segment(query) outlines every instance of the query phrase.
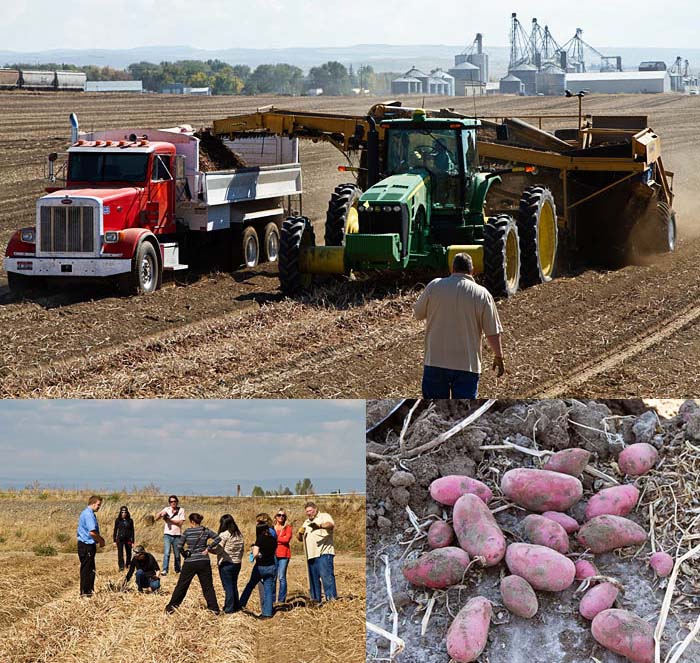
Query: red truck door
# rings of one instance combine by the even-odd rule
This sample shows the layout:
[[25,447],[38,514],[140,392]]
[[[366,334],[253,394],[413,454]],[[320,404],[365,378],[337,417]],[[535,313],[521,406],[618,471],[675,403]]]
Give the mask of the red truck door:
[[173,176],[174,160],[171,155],[163,154],[154,154],[151,172],[151,181],[149,187],[149,200],[145,212],[145,226],[150,228],[156,234],[160,234],[175,231],[174,207],[174,181]]

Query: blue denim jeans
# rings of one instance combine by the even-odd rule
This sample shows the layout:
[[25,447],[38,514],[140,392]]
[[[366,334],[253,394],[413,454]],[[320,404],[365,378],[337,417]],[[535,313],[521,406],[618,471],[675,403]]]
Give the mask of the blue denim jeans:
[[272,616],[275,590],[275,581],[276,565],[262,566],[256,564],[252,569],[250,578],[240,597],[240,607],[245,608],[251,593],[256,586],[262,581],[263,585],[262,616]]
[[448,369],[425,365],[422,382],[422,393],[424,398],[439,399],[457,398],[462,399],[477,399],[478,385],[480,374],[466,371]]
[[240,605],[237,582],[241,567],[240,563],[236,564],[229,562],[224,562],[219,567],[219,573],[221,581],[225,594],[224,613],[229,614],[240,610]]
[[178,545],[180,539],[180,535],[174,535],[164,534],[164,546],[163,569],[164,572],[168,572],[171,550],[174,557],[174,562],[175,572],[178,573],[181,571],[180,556]]
[[150,587],[152,591],[156,591],[160,589],[160,580],[156,577],[151,577],[147,576],[145,572],[141,569],[137,569],[135,575],[135,579],[138,590],[141,591]]
[[279,581],[279,590],[276,601],[283,602],[286,600],[287,592],[287,581],[286,577],[287,569],[290,559],[282,557],[277,557],[277,577]]
[[308,562],[311,586],[310,588],[311,598],[316,601],[321,601],[321,582],[326,600],[332,600],[337,598],[337,593],[334,572],[334,555],[328,554],[324,554],[317,558],[309,559]]

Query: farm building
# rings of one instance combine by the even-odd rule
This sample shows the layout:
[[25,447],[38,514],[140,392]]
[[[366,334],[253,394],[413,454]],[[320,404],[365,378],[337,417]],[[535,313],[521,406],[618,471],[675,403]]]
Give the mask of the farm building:
[[210,87],[191,87],[178,83],[177,83],[162,87],[161,92],[164,94],[178,94],[202,96],[211,96],[212,92]]
[[573,91],[586,90],[592,93],[663,93],[671,91],[671,81],[667,71],[627,71],[623,72],[605,72],[567,73],[566,78],[566,86]]
[[142,81],[87,81],[85,92],[124,92],[143,93],[143,86]]
[[422,79],[427,78],[427,75],[414,67],[399,78],[392,81],[391,84],[391,88],[392,94],[419,94],[423,92],[423,86]]

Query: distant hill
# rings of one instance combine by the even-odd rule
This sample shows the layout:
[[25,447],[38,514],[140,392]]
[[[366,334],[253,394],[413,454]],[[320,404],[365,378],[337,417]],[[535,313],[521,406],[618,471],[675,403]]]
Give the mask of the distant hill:
[[[109,66],[122,69],[135,62],[148,61],[155,63],[188,59],[200,60],[217,59],[233,64],[246,64],[253,67],[263,64],[287,63],[298,66],[306,72],[309,68],[335,59],[348,66],[370,65],[377,71],[405,72],[413,66],[426,71],[439,66],[446,69],[454,65],[454,55],[463,51],[465,46],[449,45],[427,45],[405,46],[374,44],[362,44],[348,47],[318,47],[267,49],[234,48],[219,50],[208,50],[182,46],[158,46],[119,50],[95,49],[86,50],[60,49],[36,52],[17,52],[0,50],[0,65],[16,62],[41,63],[51,62],[80,65]],[[624,69],[635,70],[641,60],[663,60],[670,66],[678,55],[689,60],[694,71],[700,70],[700,49],[644,48],[622,48],[597,46],[600,51],[611,56],[622,55]],[[509,51],[507,47],[487,45],[483,48],[490,56],[491,78],[498,78],[506,72]]]

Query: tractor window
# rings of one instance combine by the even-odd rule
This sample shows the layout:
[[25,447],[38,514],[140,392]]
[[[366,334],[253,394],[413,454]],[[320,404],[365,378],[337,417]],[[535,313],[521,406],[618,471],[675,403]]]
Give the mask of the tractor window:
[[465,131],[466,138],[465,142],[466,156],[466,160],[467,168],[471,170],[476,167],[476,146],[475,135],[474,131]]
[[69,158],[69,180],[76,182],[116,182],[143,183],[147,178],[148,155],[140,153],[133,154],[98,152],[72,152]]
[[158,181],[169,180],[173,178],[170,171],[170,155],[155,155],[154,158],[152,172],[152,181]]

